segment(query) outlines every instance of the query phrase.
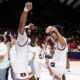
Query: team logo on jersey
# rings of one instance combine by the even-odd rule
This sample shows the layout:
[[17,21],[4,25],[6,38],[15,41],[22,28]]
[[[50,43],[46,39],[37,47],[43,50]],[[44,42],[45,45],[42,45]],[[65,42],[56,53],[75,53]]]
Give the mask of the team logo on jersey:
[[21,75],[20,73],[21,77],[25,77],[26,75],[26,73],[21,73]]
[[52,62],[50,63],[51,67],[55,67],[55,62]]

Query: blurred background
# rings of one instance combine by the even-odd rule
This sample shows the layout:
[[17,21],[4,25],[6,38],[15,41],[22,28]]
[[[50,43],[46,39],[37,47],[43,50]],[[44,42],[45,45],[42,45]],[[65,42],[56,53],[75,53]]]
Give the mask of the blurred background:
[[[80,26],[79,28],[80,24],[80,0],[26,0],[29,1],[33,2],[33,9],[30,13],[29,15],[28,22],[31,22],[38,26],[40,29],[41,30],[45,28],[46,27],[48,26],[46,25],[53,24],[58,24],[62,25],[62,26],[64,33],[65,36],[68,37],[75,35],[76,37],[76,35],[79,36],[80,34]],[[23,10],[25,2],[27,1],[25,0],[0,0],[0,30],[3,31],[4,29],[17,30],[19,22],[20,16]]]

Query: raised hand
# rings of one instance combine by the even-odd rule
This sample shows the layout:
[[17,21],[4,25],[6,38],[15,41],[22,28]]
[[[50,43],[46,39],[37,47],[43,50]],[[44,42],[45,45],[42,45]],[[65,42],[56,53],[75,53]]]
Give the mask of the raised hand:
[[26,9],[29,11],[33,10],[32,9],[32,3],[31,2],[27,2],[25,5]]
[[53,30],[53,32],[57,32],[58,31],[56,27],[53,26],[51,29],[51,33]]
[[51,31],[52,27],[53,26],[49,26],[47,27],[45,32],[48,33]]
[[58,31],[56,27],[52,26],[48,26],[46,30],[46,33],[51,33],[52,31],[57,32]]

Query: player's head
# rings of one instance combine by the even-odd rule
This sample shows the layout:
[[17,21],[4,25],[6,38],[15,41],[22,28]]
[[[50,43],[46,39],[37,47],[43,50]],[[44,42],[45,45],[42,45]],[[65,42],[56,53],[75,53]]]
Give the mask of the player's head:
[[25,29],[28,37],[30,37],[32,31],[34,30],[35,26],[33,23],[31,23],[27,26],[25,26]]
[[63,27],[60,25],[54,25],[52,26],[56,27],[59,32],[59,33],[63,34]]
[[[48,36],[50,36],[55,40],[59,39],[58,38],[57,33],[56,35],[55,29],[57,29],[59,33],[62,33],[62,27],[59,25],[55,25],[51,26],[48,26],[46,30],[46,34],[47,32]],[[54,28],[54,29],[53,30],[53,28]]]

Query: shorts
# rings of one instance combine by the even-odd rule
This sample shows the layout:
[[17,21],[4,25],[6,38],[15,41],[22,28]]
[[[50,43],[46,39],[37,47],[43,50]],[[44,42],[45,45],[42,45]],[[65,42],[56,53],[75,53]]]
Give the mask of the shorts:
[[32,71],[30,67],[31,66],[28,66],[27,71],[27,72],[15,73],[16,79],[22,79],[31,78],[33,75]]
[[24,79],[31,78],[33,76],[32,72],[28,73],[16,73],[15,76],[16,74],[16,79]]
[[52,67],[50,63],[53,61],[51,59],[49,62],[49,65],[54,74],[58,76],[58,77],[62,77],[63,73],[64,75],[66,71],[66,67],[62,65],[61,66],[59,63],[54,63],[60,65],[56,65],[54,66],[56,67]]
[[42,71],[40,74],[40,76],[39,80],[53,80],[53,76],[51,76],[49,72],[45,71],[46,72]]

